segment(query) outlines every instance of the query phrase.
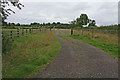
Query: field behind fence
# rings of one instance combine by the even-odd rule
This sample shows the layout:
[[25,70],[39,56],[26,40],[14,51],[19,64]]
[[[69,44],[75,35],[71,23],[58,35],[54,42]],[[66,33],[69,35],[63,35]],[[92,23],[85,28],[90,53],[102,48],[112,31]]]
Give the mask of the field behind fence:
[[[82,36],[87,37],[89,37],[93,39],[93,40],[98,39],[96,40],[102,41],[108,43],[112,43],[110,44],[114,43],[112,44],[118,44],[118,31],[116,30],[101,30],[97,29],[99,30],[89,29],[73,29],[73,34],[72,35]],[[71,30],[72,29],[62,29],[62,31],[68,35],[71,35]]]
[[104,43],[109,43],[118,44],[118,32],[117,31],[107,30],[93,30],[88,29],[84,30],[74,30],[74,34],[79,34],[77,35],[81,34],[85,36],[91,37],[93,40],[97,39],[95,40],[106,42]]

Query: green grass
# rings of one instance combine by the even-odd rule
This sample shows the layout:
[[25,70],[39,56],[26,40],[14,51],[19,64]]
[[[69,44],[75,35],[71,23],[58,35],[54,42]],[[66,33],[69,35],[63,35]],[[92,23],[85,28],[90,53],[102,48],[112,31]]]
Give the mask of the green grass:
[[[119,56],[120,58],[120,55],[118,53],[118,38],[117,34],[111,34],[107,33],[107,34],[96,32],[94,33],[94,37],[90,34],[88,35],[89,34],[84,32],[84,35],[82,35],[80,31],[74,31],[74,34],[72,35],[70,35],[70,30],[65,30],[67,31],[63,30],[63,31],[66,35],[70,37],[81,41],[85,43],[87,43],[101,49],[107,52],[113,57],[117,59],[118,59]],[[95,37],[96,36],[97,34],[97,37]]]
[[[11,50],[12,41],[13,39],[14,41],[17,37],[18,39],[17,34],[18,36],[17,32],[17,29],[2,29],[3,36],[2,47],[2,52],[5,53],[3,52]],[[24,29],[24,36],[27,36],[29,34],[30,34],[28,29],[26,34],[26,29]],[[20,29],[19,32],[20,35],[19,36],[20,37],[23,36],[22,33],[22,29]],[[39,31],[40,30],[35,30],[34,28],[33,32]],[[11,30],[12,32],[12,39],[11,41]]]
[[61,37],[61,38],[70,42],[74,43],[74,41],[62,35],[60,34],[62,33],[59,33],[59,37]]
[[47,65],[48,64],[52,61],[53,61],[60,51],[61,47],[60,43],[59,42],[55,36],[53,32],[46,31],[42,31],[44,32],[36,33],[32,34],[28,36],[24,36],[19,38],[12,42],[11,50],[10,50],[7,52],[6,50],[4,54],[3,52],[3,78],[28,78],[33,76],[37,74],[40,70],[44,69]]
[[118,57],[118,45],[116,44],[107,43],[100,41],[99,41],[96,39],[92,39],[92,37],[91,36],[87,37],[89,36],[79,35],[68,35],[73,38],[81,41],[89,44],[99,48],[109,53],[110,53],[110,55],[117,59]]

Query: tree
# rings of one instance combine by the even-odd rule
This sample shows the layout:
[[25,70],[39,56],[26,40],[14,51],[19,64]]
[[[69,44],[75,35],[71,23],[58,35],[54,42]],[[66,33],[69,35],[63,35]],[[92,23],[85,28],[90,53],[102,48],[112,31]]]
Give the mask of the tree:
[[3,22],[2,26],[8,26],[7,22]]
[[70,22],[71,24],[75,25],[76,23],[76,21],[74,20]]
[[9,28],[11,24],[9,22],[8,24]]
[[56,26],[56,23],[55,22],[51,23],[55,26]]
[[70,22],[70,27],[72,27],[70,28],[75,27],[76,23],[76,20],[74,20]]
[[17,23],[16,26],[20,26],[20,23]]
[[51,22],[47,23],[48,26],[52,25],[49,23]]
[[59,22],[57,22],[57,24],[62,24]]
[[81,27],[83,27],[83,25],[87,25],[89,22],[89,20],[87,14],[81,14],[79,19],[78,17],[76,20],[76,24]]
[[82,28],[84,26],[88,26],[86,25],[91,26],[92,26],[96,27],[96,24],[95,20],[92,20],[88,18],[87,14],[81,14],[80,17],[77,18],[77,19],[70,22],[70,26],[73,27],[73,26],[77,27],[81,27]]
[[22,9],[20,8],[25,6],[20,3],[19,4],[19,0],[0,0],[1,5],[0,6],[0,16],[3,23],[6,18],[7,20],[7,17],[12,13],[10,12],[15,13],[12,9],[8,8],[9,5],[10,7],[10,3],[11,4],[16,7],[20,9]]
[[45,26],[47,24],[44,23],[41,25]]
[[89,23],[88,27],[89,26],[96,26],[96,24],[95,20],[90,20]]
[[14,25],[15,27],[15,23],[11,23],[12,28]]

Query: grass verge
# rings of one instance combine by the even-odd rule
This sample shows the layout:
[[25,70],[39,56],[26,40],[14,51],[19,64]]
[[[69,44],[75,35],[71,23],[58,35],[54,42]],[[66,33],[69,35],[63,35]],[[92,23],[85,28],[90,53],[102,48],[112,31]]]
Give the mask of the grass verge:
[[[113,34],[115,35],[111,34],[108,33],[106,34],[98,32],[94,32],[94,37],[89,33],[91,32],[84,32],[84,35],[82,35],[80,31],[75,31],[74,29],[74,35],[70,35],[70,30],[62,30],[62,32],[63,32],[68,36],[75,39],[80,40],[82,42],[84,42],[94,46],[103,50],[107,52],[114,58],[118,60],[118,59],[120,56],[118,53],[118,38],[117,34]],[[97,38],[96,36],[97,34]]]
[[46,31],[44,32],[43,32],[32,34],[28,36],[24,36],[20,38],[19,38],[12,42],[11,50],[8,52],[3,53],[3,66],[2,64],[3,70],[3,78],[27,78],[31,77],[35,75],[41,70],[45,68],[47,64],[48,64],[52,61],[54,60],[54,59],[58,54],[60,52],[61,46],[59,42],[55,36],[53,32]]
[[110,53],[111,56],[117,59],[118,57],[118,45],[116,44],[107,43],[100,41],[99,41],[96,39],[92,39],[92,37],[91,36],[77,35],[70,35],[68,36],[81,41],[89,44],[99,48],[109,53]]

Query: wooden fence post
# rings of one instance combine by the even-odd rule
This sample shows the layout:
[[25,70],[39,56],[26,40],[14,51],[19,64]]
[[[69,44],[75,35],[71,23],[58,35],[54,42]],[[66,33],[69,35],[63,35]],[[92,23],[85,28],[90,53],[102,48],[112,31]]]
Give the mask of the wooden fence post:
[[29,29],[29,33],[31,34],[31,29]]
[[10,32],[11,40],[12,38],[12,29]]
[[27,28],[26,30],[26,35],[27,33]]
[[24,37],[24,29],[22,29],[22,34]]
[[17,37],[19,37],[19,29],[17,29]]
[[71,35],[73,35],[73,29],[71,29]]

